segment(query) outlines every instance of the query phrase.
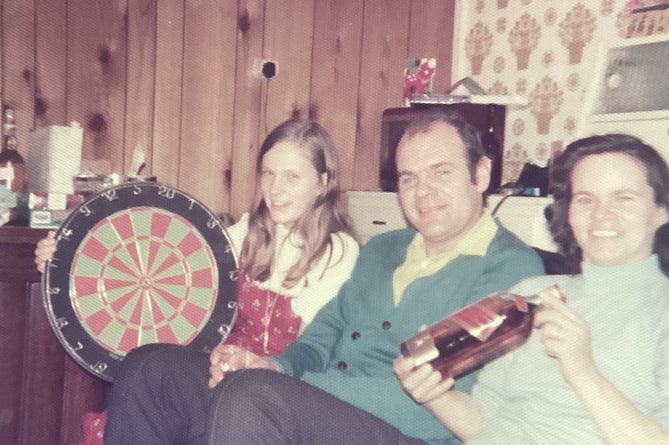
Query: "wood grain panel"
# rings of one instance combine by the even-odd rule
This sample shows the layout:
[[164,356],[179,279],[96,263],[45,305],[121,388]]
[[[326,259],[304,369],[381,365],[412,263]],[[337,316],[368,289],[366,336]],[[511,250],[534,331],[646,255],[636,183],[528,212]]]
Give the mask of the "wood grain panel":
[[[157,0],[134,0],[128,3],[128,38],[127,91],[125,122],[124,155],[124,163],[121,172],[131,175],[138,173],[133,165],[135,151],[143,153],[145,161],[150,162],[152,155],[152,142],[154,114],[154,97],[156,61],[156,6]],[[150,171],[149,165],[146,171]]]
[[29,145],[29,133],[34,124],[33,91],[34,56],[35,50],[34,23],[34,0],[3,0],[2,34],[4,63],[2,75],[3,79],[3,103],[7,104],[14,108],[16,117],[18,149],[25,159]]
[[385,108],[402,106],[403,68],[406,62],[408,36],[410,0],[379,0],[365,2],[363,41],[361,57],[360,83],[358,109],[360,123],[356,145],[354,169],[354,187],[359,190],[379,190],[378,177],[380,153],[381,114]]
[[[25,290],[21,282],[0,282],[0,312],[4,321],[0,325],[0,354],[4,363],[0,367],[0,411],[5,419],[17,419],[20,408],[20,394],[16,389],[21,387],[21,372],[23,353],[23,337],[25,321],[23,305],[15,304],[25,298]],[[18,435],[18,426],[16,421],[2,421],[0,425],[0,443],[7,444],[16,443]]]
[[109,384],[87,372],[69,356],[64,356],[63,361],[63,367],[64,373],[62,393],[62,410],[64,414],[64,420],[61,426],[61,443],[66,445],[71,444],[78,444],[82,435],[81,418],[86,413],[103,411],[105,405],[106,395],[111,388]]
[[411,5],[410,30],[407,57],[421,58],[426,57],[435,57],[437,61],[437,69],[433,81],[433,91],[441,93],[446,91],[451,84],[451,73],[453,38],[452,32],[455,12],[455,0],[412,0]]
[[231,191],[230,212],[235,219],[239,219],[242,214],[247,211],[252,203],[255,184],[255,164],[261,138],[259,134],[262,96],[264,89],[265,80],[251,76],[251,69],[255,59],[261,58],[264,32],[264,0],[240,0],[237,22],[237,55],[233,142],[231,158],[230,171],[226,173]]
[[364,2],[357,0],[316,0],[314,24],[315,33],[312,66],[311,104],[313,117],[329,130],[338,149],[340,165],[340,182],[343,189],[353,188],[353,177],[357,123],[357,106],[359,82],[359,74],[361,66],[362,24]]
[[20,227],[1,227],[0,232],[0,289],[0,312],[2,319],[0,331],[0,410],[3,419],[0,423],[0,443],[22,445],[44,444],[73,445],[82,442],[81,416],[84,412],[99,410],[103,405],[105,392],[110,385],[85,371],[70,358],[58,341],[51,327],[44,306],[40,282],[41,276],[34,266],[34,249],[38,240],[44,237],[47,231]]
[[68,64],[67,105],[70,118],[81,122],[84,130],[82,159],[97,168],[112,171],[121,172],[124,165],[124,130],[125,116],[127,40],[126,19],[127,9],[124,1],[84,0],[68,0],[68,31],[67,35],[68,55]]
[[66,4],[61,0],[38,0],[35,5],[36,28],[35,69],[34,79],[35,93],[35,127],[42,127],[50,125],[68,125],[65,100],[66,96],[66,66],[67,48],[65,38],[67,27],[67,13]]
[[215,42],[215,46],[221,57],[221,70],[217,78],[219,84],[220,96],[216,126],[219,132],[219,143],[216,149],[216,163],[215,167],[217,172],[215,188],[207,188],[209,194],[214,194],[220,198],[212,209],[218,213],[228,212],[230,207],[231,193],[229,181],[231,165],[234,125],[236,82],[237,57],[236,53],[238,33],[236,28],[239,8],[238,2],[231,2],[229,6],[225,7],[223,25],[221,38]]
[[[258,146],[268,130],[290,116],[309,116],[322,122],[332,133],[340,152],[343,188],[377,190],[381,114],[384,108],[401,106],[402,72],[407,56],[436,56],[439,62],[434,87],[439,92],[451,84],[450,71],[454,0],[242,0],[221,2],[213,0],[6,0],[2,1],[1,86],[2,102],[17,102],[21,150],[27,150],[26,134],[32,125],[64,124],[78,119],[84,127],[84,165],[93,165],[96,171],[126,173],[136,144],[146,145],[148,167],[145,172],[157,175],[160,181],[185,189],[216,211],[229,211],[238,218],[252,200]],[[269,81],[249,75],[254,59],[275,59],[279,65],[278,75]],[[34,91],[44,100],[47,109],[34,110]]]
[[229,191],[225,187],[225,170],[231,147],[231,132],[233,111],[237,6],[236,2],[221,2],[217,0],[193,0],[186,2],[185,15],[183,99],[182,118],[182,135],[179,180],[179,187],[197,197],[217,213],[228,209]]
[[314,4],[313,0],[273,0],[266,2],[264,49],[264,56],[277,62],[279,67],[277,75],[265,83],[267,101],[263,116],[265,129],[261,129],[261,138],[275,126],[290,117],[308,117],[312,61],[313,22]]
[[157,11],[155,76],[155,101],[153,131],[153,144],[147,172],[157,176],[158,181],[174,186],[178,186],[178,179],[180,159],[182,90],[183,68],[184,8],[184,0],[161,0],[156,3]]
[[[61,432],[67,422],[62,422],[62,394],[64,375],[62,366],[54,368],[50,364],[62,362],[65,358],[63,349],[53,332],[47,318],[42,301],[41,286],[36,283],[31,285],[26,302],[26,327],[24,331],[23,358],[23,379],[21,383],[23,396],[19,416],[20,444],[75,443],[81,440],[81,428],[77,429],[68,441],[51,436],[56,432]],[[46,367],[50,366],[50,373],[36,372]],[[78,419],[84,411],[82,407],[78,409]]]

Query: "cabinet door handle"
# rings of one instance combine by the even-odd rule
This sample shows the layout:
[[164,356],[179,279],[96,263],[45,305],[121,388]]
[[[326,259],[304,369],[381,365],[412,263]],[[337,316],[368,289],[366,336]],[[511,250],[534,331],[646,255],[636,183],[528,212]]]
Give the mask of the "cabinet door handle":
[[388,223],[385,221],[378,220],[374,220],[373,219],[372,224],[377,225],[385,225]]

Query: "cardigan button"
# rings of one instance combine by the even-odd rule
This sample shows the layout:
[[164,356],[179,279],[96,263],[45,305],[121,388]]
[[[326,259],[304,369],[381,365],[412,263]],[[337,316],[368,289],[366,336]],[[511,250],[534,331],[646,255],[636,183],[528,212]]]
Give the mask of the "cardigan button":
[[337,367],[342,371],[347,369],[347,363],[343,361],[339,361]]
[[384,321],[382,324],[382,328],[385,330],[386,330],[390,329],[391,325],[392,324],[388,321]]
[[359,339],[361,335],[360,332],[356,331],[351,334],[351,335],[352,340],[356,340]]

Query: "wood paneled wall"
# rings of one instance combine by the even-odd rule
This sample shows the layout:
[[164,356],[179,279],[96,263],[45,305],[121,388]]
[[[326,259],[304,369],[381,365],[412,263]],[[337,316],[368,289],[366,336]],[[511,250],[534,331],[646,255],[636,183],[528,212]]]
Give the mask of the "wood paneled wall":
[[[144,147],[148,165],[144,173],[156,175],[160,181],[181,188],[218,212],[227,211],[238,217],[250,204],[254,183],[254,164],[259,143],[271,127],[292,116],[316,118],[331,131],[339,150],[342,167],[342,184],[345,189],[377,190],[381,115],[384,108],[401,106],[402,72],[407,57],[437,57],[438,65],[434,91],[444,91],[450,84],[454,0],[1,0],[0,88],[2,102],[16,108],[21,151],[26,155],[31,128],[79,121],[84,129],[84,164],[106,166],[114,172],[127,173],[135,147]],[[255,59],[270,59],[278,62],[278,74],[269,80],[252,77],[251,70]]]

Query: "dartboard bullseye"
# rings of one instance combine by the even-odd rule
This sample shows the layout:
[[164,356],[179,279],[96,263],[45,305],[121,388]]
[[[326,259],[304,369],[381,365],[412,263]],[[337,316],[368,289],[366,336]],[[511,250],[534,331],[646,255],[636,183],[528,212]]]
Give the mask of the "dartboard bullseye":
[[209,351],[228,334],[236,315],[235,284],[237,262],[228,237],[219,219],[197,200],[174,188],[149,182],[124,184],[94,196],[75,209],[56,232],[57,248],[55,256],[47,265],[43,278],[44,300],[50,322],[58,338],[69,354],[88,371],[111,382],[124,356],[133,348],[148,343],[169,343],[187,345]]

